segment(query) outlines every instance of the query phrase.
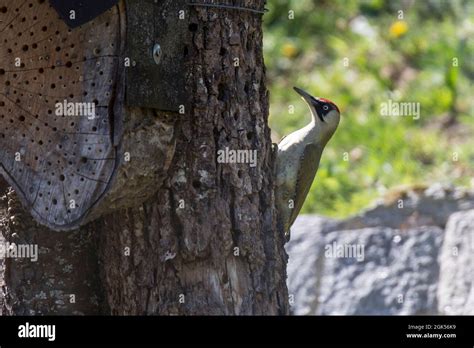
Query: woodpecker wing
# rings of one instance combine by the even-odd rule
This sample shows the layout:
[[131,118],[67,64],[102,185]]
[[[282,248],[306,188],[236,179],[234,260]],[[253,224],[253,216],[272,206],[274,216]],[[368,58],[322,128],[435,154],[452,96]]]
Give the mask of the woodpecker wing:
[[300,162],[301,163],[298,174],[295,191],[294,203],[295,205],[290,216],[289,227],[293,224],[301,209],[315,177],[319,164],[322,152],[320,145],[310,144],[305,147],[303,157]]

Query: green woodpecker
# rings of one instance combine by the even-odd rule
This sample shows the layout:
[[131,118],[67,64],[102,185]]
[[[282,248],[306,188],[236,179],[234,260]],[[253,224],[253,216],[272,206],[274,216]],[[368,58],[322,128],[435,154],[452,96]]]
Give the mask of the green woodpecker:
[[296,91],[308,105],[311,112],[311,123],[283,138],[278,145],[278,149],[276,161],[276,205],[278,213],[278,225],[283,229],[288,242],[290,235],[290,229],[301,209],[311,186],[319,166],[321,155],[326,145],[338,127],[340,116],[340,112],[337,106],[329,100],[322,98],[316,98],[301,89],[294,87]]

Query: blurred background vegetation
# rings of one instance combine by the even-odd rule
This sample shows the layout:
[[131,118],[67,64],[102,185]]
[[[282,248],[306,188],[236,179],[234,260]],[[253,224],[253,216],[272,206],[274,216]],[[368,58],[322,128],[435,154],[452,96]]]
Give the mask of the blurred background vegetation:
[[[474,187],[474,95],[473,91],[474,69],[474,1],[464,0],[386,1],[378,0],[269,0],[267,6],[270,11],[265,16],[265,34],[264,45],[271,104],[270,123],[274,142],[309,123],[309,112],[305,104],[293,90],[291,86],[298,86],[317,96],[325,97],[335,102],[341,110],[342,119],[338,130],[326,149],[316,178],[303,208],[302,212],[342,217],[356,213],[389,190],[401,185],[428,185],[435,182]],[[411,117],[381,117],[381,104],[389,100],[420,103],[420,117],[417,121]]]

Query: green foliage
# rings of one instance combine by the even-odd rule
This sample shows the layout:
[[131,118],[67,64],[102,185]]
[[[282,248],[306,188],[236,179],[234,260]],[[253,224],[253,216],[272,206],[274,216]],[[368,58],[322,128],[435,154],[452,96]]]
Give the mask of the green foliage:
[[[439,182],[471,186],[474,173],[474,104],[473,91],[474,69],[474,2],[466,0],[432,0],[411,2],[372,0],[319,0],[271,0],[268,4],[269,12],[265,17],[265,57],[271,96],[270,121],[275,141],[308,123],[309,119],[307,107],[291,89],[294,84],[314,94],[335,101],[342,111],[342,120],[338,130],[323,155],[319,171],[303,208],[303,212],[319,213],[334,216],[346,216],[356,212],[367,205],[386,190],[397,185]],[[381,117],[381,105],[390,99],[395,102],[420,102],[420,118],[408,117]]]

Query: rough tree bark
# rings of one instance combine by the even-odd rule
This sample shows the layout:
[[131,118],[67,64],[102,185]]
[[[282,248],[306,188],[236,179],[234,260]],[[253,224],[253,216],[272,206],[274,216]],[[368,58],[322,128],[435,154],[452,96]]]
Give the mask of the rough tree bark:
[[[287,256],[284,249],[284,236],[277,233],[273,189],[273,153],[268,122],[268,93],[266,88],[262,46],[262,17],[254,12],[216,8],[192,7],[190,11],[189,42],[185,58],[186,92],[189,106],[185,115],[172,115],[141,110],[142,115],[173,128],[175,150],[166,177],[159,180],[160,189],[139,206],[121,209],[99,218],[76,231],[58,234],[34,223],[19,205],[13,192],[9,191],[0,203],[0,212],[5,215],[0,226],[7,240],[19,238],[25,243],[37,242],[43,250],[39,262],[25,264],[17,260],[6,260],[3,314],[96,314],[169,314],[192,315],[202,314],[273,315],[289,313],[286,279]],[[217,162],[217,151],[226,150],[256,150],[258,159],[255,165]],[[146,158],[154,148],[142,144],[136,152],[138,158]],[[261,0],[245,0],[242,5],[252,8],[263,8]],[[75,303],[69,303],[70,294],[75,294]],[[45,280],[52,279],[45,294]]]
[[99,276],[99,270],[97,260],[97,243],[100,233],[91,233],[83,229],[66,233],[55,232],[37,224],[21,205],[13,190],[9,189],[4,181],[0,178],[0,229],[4,238],[0,238],[1,243],[6,242],[18,244],[38,244],[39,252],[38,260],[34,262],[23,258],[7,258],[3,260],[4,264],[2,291],[0,295],[0,315],[39,315],[54,314],[72,315],[108,313],[104,299]]

